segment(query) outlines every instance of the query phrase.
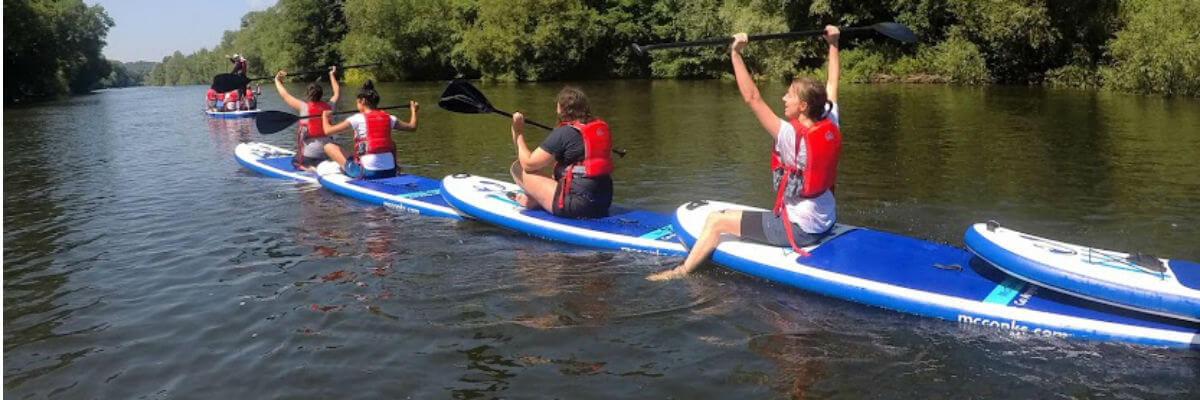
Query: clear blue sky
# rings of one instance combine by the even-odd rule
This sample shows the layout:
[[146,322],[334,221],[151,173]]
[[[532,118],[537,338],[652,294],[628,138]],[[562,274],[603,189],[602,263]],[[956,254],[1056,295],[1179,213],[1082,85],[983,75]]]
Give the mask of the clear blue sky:
[[122,61],[158,61],[177,50],[187,54],[203,48],[212,48],[219,44],[224,31],[238,29],[242,15],[252,10],[261,10],[275,4],[276,0],[86,0],[86,4],[103,6],[115,23],[107,34],[107,45],[103,51],[107,58]]

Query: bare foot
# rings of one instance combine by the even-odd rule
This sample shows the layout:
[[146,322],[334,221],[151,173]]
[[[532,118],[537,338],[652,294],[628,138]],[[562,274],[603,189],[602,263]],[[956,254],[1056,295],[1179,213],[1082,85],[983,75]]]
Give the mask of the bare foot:
[[523,193],[517,193],[512,199],[523,207],[529,208],[529,198]]
[[663,281],[675,279],[680,278],[687,274],[678,267],[673,269],[653,274],[647,277],[646,279],[652,281]]

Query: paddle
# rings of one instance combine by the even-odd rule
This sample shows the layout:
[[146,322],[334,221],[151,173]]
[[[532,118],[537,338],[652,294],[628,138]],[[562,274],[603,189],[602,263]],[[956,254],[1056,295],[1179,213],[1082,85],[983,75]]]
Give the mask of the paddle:
[[[470,114],[498,114],[511,118],[512,114],[493,107],[479,90],[465,80],[454,80],[445,89],[438,104],[443,109],[454,112]],[[525,123],[548,130],[554,130],[551,127],[526,118]],[[621,157],[625,156],[627,152],[623,149],[615,148],[611,151]]]
[[[294,124],[302,119],[313,118],[319,118],[321,114],[306,116],[302,117],[294,114],[281,111],[269,110],[260,112],[255,116],[255,124],[260,134],[272,134],[280,131]],[[376,110],[401,109],[410,108],[409,104],[376,108]],[[342,111],[332,113],[332,115],[339,115],[355,113],[359,111]]]
[[[917,40],[916,35],[908,28],[901,24],[893,22],[881,22],[869,26],[845,28],[840,30],[842,34],[870,31],[878,32],[890,38],[905,42],[912,42]],[[642,55],[649,51],[661,49],[687,47],[719,45],[729,45],[732,41],[732,37],[725,37],[705,39],[693,41],[639,45],[635,43],[631,45],[637,54]],[[768,34],[752,35],[748,37],[749,41],[753,41],[803,37],[824,35],[825,30],[813,30],[809,31],[788,32]]]
[[[251,82],[257,80],[273,79],[274,75],[269,76],[251,77],[247,77],[240,75],[227,73],[214,76],[212,85],[211,86],[216,92],[221,93],[239,89],[244,87]],[[378,66],[382,63],[372,63],[368,64],[361,64],[337,67],[341,70]],[[328,68],[324,70],[319,70],[305,71],[288,74],[297,76],[328,72]]]

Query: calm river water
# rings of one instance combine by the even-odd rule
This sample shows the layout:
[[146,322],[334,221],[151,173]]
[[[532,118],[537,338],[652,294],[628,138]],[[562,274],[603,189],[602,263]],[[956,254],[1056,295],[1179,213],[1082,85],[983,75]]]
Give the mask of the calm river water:
[[[289,147],[292,131],[260,136],[249,121],[208,120],[199,110],[205,86],[122,89],[4,112],[4,297],[4,395],[13,398],[655,398],[1194,398],[1200,390],[1200,353],[1110,343],[1028,338],[880,309],[800,291],[712,266],[687,279],[664,283],[643,280],[648,273],[672,267],[678,259],[592,250],[539,240],[476,223],[398,215],[308,186],[263,178],[237,165],[232,151],[239,142],[263,141]],[[839,221],[959,246],[970,223],[993,218],[1020,230],[1078,243],[1200,261],[1200,100],[1016,87],[874,86],[845,86],[841,106],[845,143],[838,184]],[[584,82],[596,112],[612,125],[618,145],[630,151],[615,175],[618,203],[663,212],[694,199],[718,199],[767,206],[771,201],[766,155],[769,144],[731,82]],[[504,117],[452,114],[436,108],[441,83],[382,85],[385,105],[416,98],[422,104],[419,132],[396,134],[406,171],[435,178],[462,171],[503,178],[513,157]],[[480,85],[495,105],[550,122],[558,84]],[[264,89],[262,108],[283,109],[271,88]],[[776,107],[782,84],[763,87]]]

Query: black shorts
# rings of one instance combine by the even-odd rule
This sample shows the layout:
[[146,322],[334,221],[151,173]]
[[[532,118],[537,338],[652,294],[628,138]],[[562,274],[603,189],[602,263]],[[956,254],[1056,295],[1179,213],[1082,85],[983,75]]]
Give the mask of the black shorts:
[[[785,225],[781,217],[771,212],[743,211],[740,224],[742,238],[760,243],[784,247],[790,247]],[[792,235],[797,247],[807,246],[817,242],[829,234],[833,230],[815,234],[806,232],[792,222]]]
[[570,190],[563,199],[563,206],[559,207],[559,199],[562,194],[563,183],[561,179],[557,185],[551,209],[552,215],[568,218],[600,218],[607,217],[612,200],[613,192],[611,176],[604,176],[597,178],[587,178],[577,177],[573,178]]

